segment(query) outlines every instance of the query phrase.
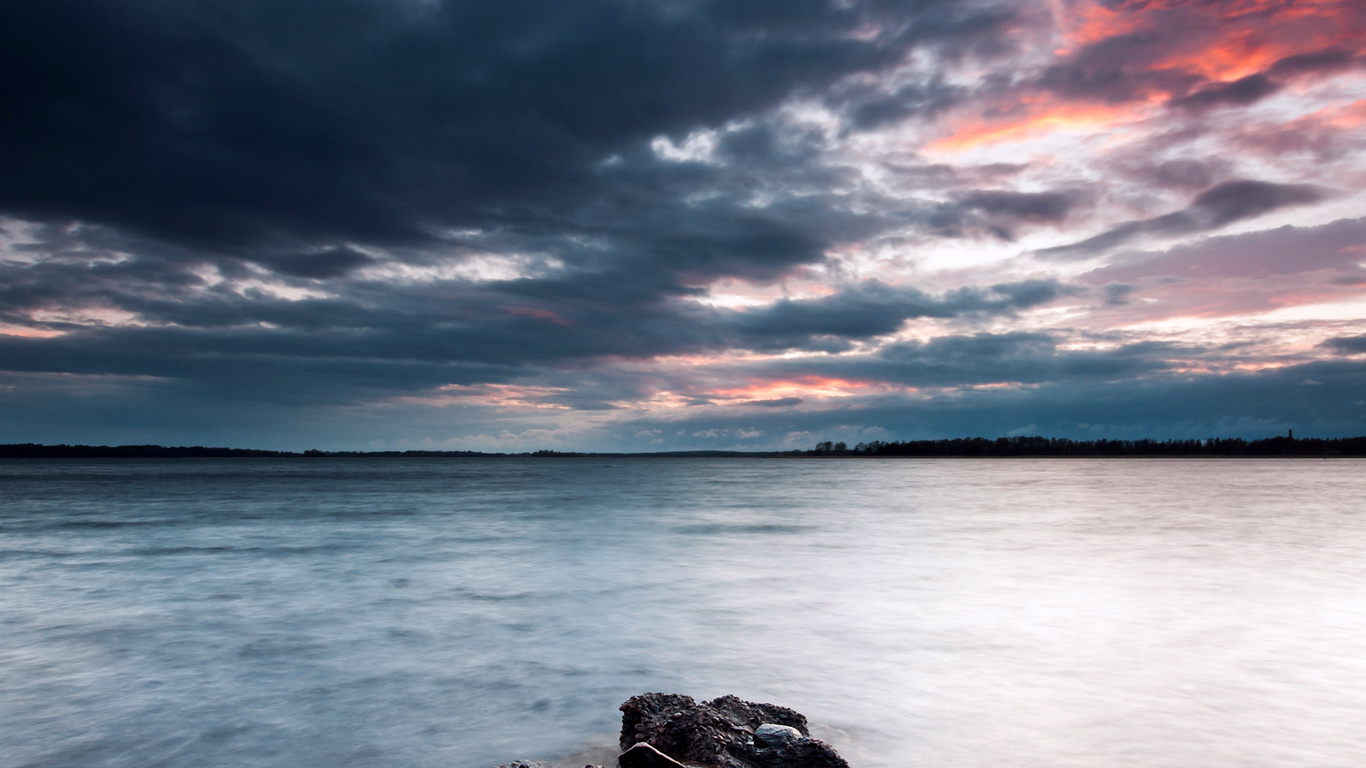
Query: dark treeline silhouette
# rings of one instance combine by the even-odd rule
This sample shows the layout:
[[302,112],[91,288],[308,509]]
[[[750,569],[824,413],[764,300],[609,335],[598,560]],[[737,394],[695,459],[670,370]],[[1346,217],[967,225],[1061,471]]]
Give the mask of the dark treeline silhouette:
[[824,441],[802,455],[818,456],[891,457],[1013,457],[1046,456],[1062,457],[1178,456],[1366,456],[1366,437],[1296,439],[1288,435],[1248,441],[1240,438],[1220,438],[1180,440],[1078,440],[1030,436],[989,439],[983,437],[892,442],[876,441],[861,443],[851,447],[842,442]]
[[17,444],[0,445],[0,459],[197,458],[268,458],[291,459],[332,458],[475,458],[510,457],[535,458],[725,458],[729,457],[800,458],[847,457],[874,458],[915,457],[1068,457],[1220,456],[1235,457],[1278,456],[1366,456],[1366,437],[1296,439],[1291,436],[1246,440],[1239,438],[1213,438],[1205,440],[1078,440],[1032,436],[989,439],[980,437],[933,440],[864,442],[851,447],[843,442],[824,441],[812,449],[774,452],[754,451],[689,451],[634,453],[566,452],[544,449],[532,452],[512,454],[469,451],[330,451],[312,450],[298,452],[195,446],[122,445],[114,446]]
[[334,452],[313,450],[298,452],[195,446],[170,447],[155,445],[128,445],[114,446],[10,444],[0,446],[0,458],[303,458],[326,457],[444,457],[497,455],[462,451],[447,452],[429,451],[390,451],[372,452],[342,451]]
[[0,458],[277,458],[301,455],[287,452],[265,450],[194,446],[171,447],[155,445],[94,446],[88,445],[44,445],[31,443],[0,445]]
[[0,458],[53,459],[123,458],[132,459],[155,458],[268,458],[295,459],[328,458],[464,458],[525,457],[529,458],[622,457],[719,457],[796,455],[797,451],[786,454],[730,451],[695,451],[632,453],[602,453],[564,452],[545,449],[532,452],[510,454],[472,451],[443,451],[421,450],[393,451],[325,451],[313,449],[300,452],[196,446],[123,445],[117,446],[27,444],[0,444]]

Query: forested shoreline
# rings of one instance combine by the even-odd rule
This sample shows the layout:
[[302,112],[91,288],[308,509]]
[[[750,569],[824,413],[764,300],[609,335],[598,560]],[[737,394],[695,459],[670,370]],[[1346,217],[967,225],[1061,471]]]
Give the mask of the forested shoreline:
[[967,437],[954,439],[862,442],[851,446],[844,442],[824,441],[809,450],[773,451],[692,451],[625,453],[567,452],[548,450],[513,454],[470,451],[331,451],[311,450],[300,452],[197,446],[122,445],[117,446],[18,444],[0,445],[0,459],[129,459],[260,458],[283,459],[344,458],[568,458],[581,457],[656,458],[880,458],[1151,457],[1366,457],[1366,437],[1295,439],[1292,435],[1258,439],[1222,438],[1176,440],[1128,439],[1079,440],[1033,436],[998,437],[1000,438]]
[[906,457],[1169,457],[1222,456],[1233,457],[1366,456],[1366,437],[1297,439],[1292,436],[1279,436],[1261,439],[1223,438],[1176,440],[1115,440],[1109,439],[1087,440],[1020,436],[991,439],[978,437],[942,440],[892,441],[873,441],[849,446],[844,443],[825,441],[803,454],[817,456]]

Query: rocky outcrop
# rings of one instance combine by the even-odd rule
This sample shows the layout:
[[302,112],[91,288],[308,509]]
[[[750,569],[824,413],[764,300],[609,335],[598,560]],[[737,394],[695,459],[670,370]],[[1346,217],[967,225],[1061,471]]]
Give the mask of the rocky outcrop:
[[[744,701],[734,696],[725,696],[700,705],[687,695],[648,693],[631,698],[621,706],[623,721],[620,743],[623,753],[619,759],[620,768],[677,768],[677,763],[715,768],[850,768],[828,744],[810,737],[805,716],[785,707]],[[636,745],[647,745],[652,749],[642,749]]]
[[636,744],[623,752],[618,757],[618,768],[687,768],[683,764],[664,754],[648,743],[642,742]]

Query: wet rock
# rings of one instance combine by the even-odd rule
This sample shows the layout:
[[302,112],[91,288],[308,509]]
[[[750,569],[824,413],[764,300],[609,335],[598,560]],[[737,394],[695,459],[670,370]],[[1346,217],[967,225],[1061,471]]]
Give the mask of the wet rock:
[[[726,696],[701,704],[686,695],[650,693],[631,698],[621,706],[624,721],[619,745],[625,751],[639,744],[649,744],[665,756],[682,763],[723,768],[849,768],[847,763],[826,743],[811,738],[805,717],[786,707],[744,701],[734,696]],[[766,738],[758,738],[757,731],[763,726],[774,726],[765,730]],[[661,766],[627,766],[622,762],[622,768],[665,768]]]
[[625,751],[618,758],[619,768],[686,768],[683,764],[664,754],[650,744],[644,742],[636,744]]
[[516,760],[497,767],[499,768],[554,768],[548,763],[537,761],[528,761]]
[[757,727],[754,732],[755,740],[765,747],[776,748],[787,743],[805,738],[801,732],[790,726],[769,723],[765,723]]

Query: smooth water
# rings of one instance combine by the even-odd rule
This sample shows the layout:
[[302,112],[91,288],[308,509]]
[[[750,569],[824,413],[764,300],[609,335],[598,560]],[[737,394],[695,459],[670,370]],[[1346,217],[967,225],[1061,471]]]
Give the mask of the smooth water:
[[1366,766],[1366,463],[1352,460],[393,460],[0,462],[0,765],[8,766],[403,766],[485,768],[517,758],[610,761],[622,700],[650,689],[708,698],[727,693],[794,707],[857,768]]

